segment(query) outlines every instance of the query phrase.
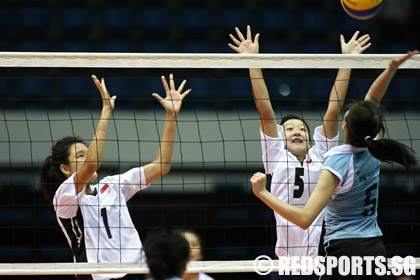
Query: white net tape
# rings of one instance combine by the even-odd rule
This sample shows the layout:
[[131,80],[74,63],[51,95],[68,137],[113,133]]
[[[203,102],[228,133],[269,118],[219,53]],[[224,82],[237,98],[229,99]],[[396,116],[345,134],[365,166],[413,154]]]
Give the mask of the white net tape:
[[[260,54],[256,55],[246,54],[179,54],[149,53],[48,53],[26,52],[0,52],[0,67],[69,67],[92,68],[228,68],[275,68],[279,69],[310,68],[317,69],[356,68],[378,68],[383,69],[387,67],[391,59],[401,57],[401,54],[374,54],[370,55],[364,54],[349,55],[335,54]],[[415,56],[399,67],[401,69],[420,68],[420,56]]]
[[[249,55],[227,54],[195,54],[105,53],[34,53],[0,52],[0,67],[38,67],[91,68],[220,68],[261,68],[284,69],[334,69],[338,68],[369,69],[383,69],[387,67],[391,59],[401,57],[400,53],[391,55],[377,54],[369,55],[365,54],[355,55],[327,54],[267,54]],[[145,274],[149,272],[146,263],[3,263],[0,266],[0,275],[62,275],[108,273],[126,273]],[[241,261],[207,261],[189,262],[187,272],[221,273],[226,272],[255,272],[254,260],[245,260]],[[420,54],[401,65],[400,69],[420,69]],[[273,260],[273,271],[278,271],[278,260]],[[420,270],[420,258],[416,258],[415,268]],[[389,261],[389,270],[395,265]]]
[[[0,275],[61,275],[84,274],[107,273],[147,274],[149,272],[145,263],[61,263],[12,263],[8,264],[0,264]],[[187,272],[193,273],[197,272],[212,273],[235,273],[255,272],[254,264],[254,260],[243,260],[241,261],[193,261],[188,264]],[[278,271],[279,267],[279,260],[273,260],[272,265],[273,271]],[[389,258],[388,268],[392,269],[396,267],[395,262],[391,262]],[[420,270],[420,258],[416,258],[415,268]],[[300,266],[290,266],[290,270],[300,271]],[[405,264],[401,262],[399,264],[402,268]]]

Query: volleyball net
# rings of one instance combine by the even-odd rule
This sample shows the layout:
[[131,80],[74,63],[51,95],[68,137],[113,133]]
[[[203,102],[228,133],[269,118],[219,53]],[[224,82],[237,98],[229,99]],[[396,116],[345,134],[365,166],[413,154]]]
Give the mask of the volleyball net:
[[[100,177],[122,173],[132,167],[147,164],[155,159],[165,120],[164,109],[150,94],[165,94],[159,77],[173,73],[177,84],[185,78],[192,91],[185,99],[177,121],[177,133],[170,173],[151,184],[149,188],[136,194],[128,203],[132,219],[142,240],[150,228],[163,225],[178,229],[192,228],[201,235],[205,261],[192,263],[188,270],[212,273],[233,272],[255,272],[253,259],[261,255],[274,256],[276,224],[271,210],[253,195],[249,179],[254,172],[263,170],[259,129],[259,116],[255,107],[248,68],[263,68],[273,107],[278,118],[291,113],[301,116],[307,121],[312,130],[321,123],[338,68],[353,68],[347,99],[362,98],[378,74],[388,66],[390,60],[401,55],[344,55],[262,54],[258,55],[218,54],[121,54],[99,53],[23,53],[2,52],[0,56],[0,213],[2,236],[0,248],[0,275],[28,275],[85,274],[110,272],[147,273],[145,264],[73,264],[71,251],[57,222],[53,208],[44,201],[40,184],[39,170],[54,143],[65,136],[79,136],[89,144],[100,116],[101,99],[89,75],[104,77],[110,94],[118,96],[109,127],[102,164],[98,173]],[[409,175],[398,165],[382,164],[381,169],[378,219],[389,256],[420,256],[419,190],[418,171]],[[385,108],[386,136],[408,145],[420,156],[420,117],[418,110],[420,103],[420,56],[415,56],[400,67],[383,100]],[[416,257],[416,268],[420,269],[420,261]]]

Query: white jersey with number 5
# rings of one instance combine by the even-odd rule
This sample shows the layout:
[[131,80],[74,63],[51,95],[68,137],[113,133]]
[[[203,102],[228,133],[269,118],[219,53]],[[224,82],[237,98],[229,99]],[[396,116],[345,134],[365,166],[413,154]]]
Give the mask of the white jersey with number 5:
[[[123,174],[105,177],[97,184],[89,185],[94,194],[85,194],[85,188],[77,195],[74,180],[74,174],[61,184],[54,197],[54,205],[58,222],[64,233],[74,254],[75,262],[101,263],[106,262],[144,262],[145,259],[139,235],[131,219],[126,202],[137,192],[147,187],[143,168],[139,167],[130,170]],[[93,280],[102,280],[122,277],[127,274],[92,274]]]
[[[283,138],[283,126],[277,125],[279,138],[269,137],[260,130],[261,138],[263,162],[266,174],[272,174],[271,189],[271,193],[281,200],[291,205],[298,207],[303,208],[316,186],[320,172],[323,166],[324,160],[324,154],[330,149],[338,144],[338,135],[333,139],[328,139],[321,134],[323,128],[320,126],[315,129],[313,138],[314,146],[309,149],[306,158],[303,162],[299,162],[295,156],[285,149]],[[289,222],[274,211],[276,221],[277,237],[275,252],[277,256],[317,256],[322,228],[322,223],[324,215],[322,211],[308,229],[304,230]]]

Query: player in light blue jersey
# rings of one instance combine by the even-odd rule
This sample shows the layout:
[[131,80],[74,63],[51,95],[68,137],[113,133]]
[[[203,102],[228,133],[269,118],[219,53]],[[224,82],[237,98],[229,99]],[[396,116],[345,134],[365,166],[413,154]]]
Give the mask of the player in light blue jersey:
[[[366,147],[355,147],[348,144],[344,144],[331,150],[326,154],[327,160],[324,167],[339,179],[340,183],[334,191],[330,200],[325,209],[325,226],[327,234],[324,238],[324,242],[337,239],[350,238],[374,237],[383,235],[376,222],[377,214],[378,188],[379,182],[379,166],[380,162],[377,158],[373,157]],[[363,110],[372,110],[371,106],[376,106],[372,103],[361,104],[361,103],[354,106],[364,106]]]
[[[327,159],[321,172],[315,189],[304,208],[295,207],[282,201],[266,190],[266,175],[262,173],[255,173],[251,179],[255,195],[276,212],[286,219],[304,229],[308,228],[321,211],[326,207],[325,216],[325,224],[326,232],[324,245],[328,256],[386,256],[385,247],[381,239],[382,234],[377,223],[377,210],[379,175],[379,161],[400,163],[409,171],[413,169],[417,163],[413,150],[398,142],[390,139],[375,139],[379,133],[384,131],[383,116],[379,108],[380,102],[392,78],[401,64],[412,56],[419,53],[413,50],[402,57],[391,61],[388,68],[377,78],[370,88],[363,101],[353,102],[349,107],[345,115],[342,127],[345,133],[344,144],[333,148],[326,153]],[[355,274],[352,279],[363,279],[363,275],[358,278]],[[321,279],[336,279],[334,274],[331,278],[323,277]],[[371,275],[368,279],[378,279]]]

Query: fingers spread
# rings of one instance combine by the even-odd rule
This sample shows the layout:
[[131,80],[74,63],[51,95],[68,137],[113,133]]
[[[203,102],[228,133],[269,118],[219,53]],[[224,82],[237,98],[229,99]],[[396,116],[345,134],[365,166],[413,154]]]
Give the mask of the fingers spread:
[[365,38],[361,41],[358,42],[362,45],[365,45],[370,39],[370,37],[367,37]]
[[165,92],[168,92],[169,91],[169,87],[165,77],[162,75],[161,78],[162,82]]
[[159,94],[155,93],[153,93],[152,96],[158,100],[162,100],[163,99]]
[[181,96],[182,101],[191,91],[191,89],[186,90]]
[[228,46],[232,49],[237,52],[239,52],[239,48],[235,46],[231,45],[233,44],[228,43]]
[[170,81],[170,89],[175,90],[175,86],[173,74],[170,74],[170,79],[169,77]]
[[358,36],[360,32],[358,31],[356,31],[352,37],[351,40],[356,40],[356,39]]
[[371,43],[368,43],[368,44],[364,46],[361,48],[362,50],[363,51],[370,47],[371,45]]
[[247,28],[247,38],[248,40],[252,40],[251,29],[250,25],[248,25]]
[[260,33],[256,34],[254,41],[254,43],[259,44],[259,40],[260,34],[258,34]]
[[358,42],[361,42],[367,39],[371,39],[370,38],[369,34],[366,34],[357,39]]
[[234,43],[238,46],[240,46],[241,42],[237,39],[231,34],[229,36]]
[[179,87],[177,91],[179,92],[183,92],[182,91],[186,83],[186,80],[183,80],[183,81]]
[[241,41],[245,41],[245,39],[242,33],[240,32],[239,28],[235,27],[236,33],[237,31],[238,36]]

